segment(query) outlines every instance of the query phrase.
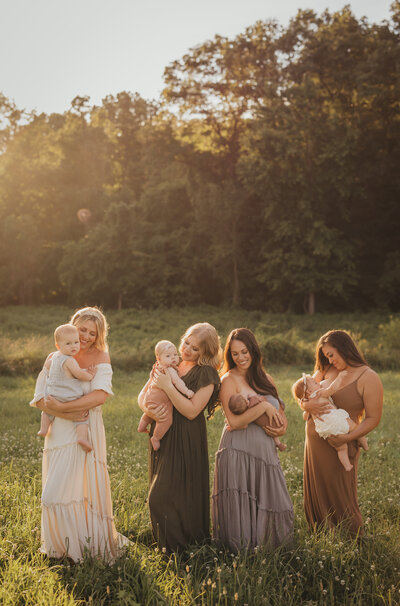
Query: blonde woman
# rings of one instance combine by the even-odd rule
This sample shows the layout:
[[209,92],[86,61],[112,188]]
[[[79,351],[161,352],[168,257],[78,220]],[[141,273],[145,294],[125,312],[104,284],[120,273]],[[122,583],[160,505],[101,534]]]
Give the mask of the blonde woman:
[[[66,556],[76,562],[82,559],[86,551],[93,556],[102,556],[108,561],[114,561],[121,547],[129,541],[116,531],[113,518],[109,477],[107,467],[105,434],[101,406],[112,393],[111,385],[112,371],[107,344],[108,327],[105,317],[97,307],[87,307],[76,312],[70,321],[79,331],[80,350],[74,357],[81,368],[96,367],[97,371],[91,382],[82,383],[86,395],[72,401],[62,403],[50,396],[44,397],[48,370],[44,367],[38,377],[34,398],[30,404],[56,417],[44,443],[42,478],[42,551],[52,557],[60,558]],[[89,430],[93,451],[86,453],[79,445],[74,421],[78,422],[89,417]]]
[[181,361],[178,367],[178,373],[188,388],[195,393],[190,400],[179,392],[173,384],[170,375],[156,370],[152,379],[147,382],[139,395],[139,405],[146,414],[158,421],[163,421],[167,413],[167,407],[162,404],[153,404],[145,405],[145,396],[151,382],[164,391],[174,407],[172,425],[161,441],[160,450],[150,450],[150,487],[148,500],[154,538],[163,551],[170,553],[184,548],[191,544],[207,540],[210,534],[209,523],[209,470],[207,436],[204,410],[207,406],[209,414],[212,414],[218,394],[220,382],[217,370],[219,366],[222,352],[218,335],[214,327],[207,323],[200,323],[192,326],[185,332],[180,345]]

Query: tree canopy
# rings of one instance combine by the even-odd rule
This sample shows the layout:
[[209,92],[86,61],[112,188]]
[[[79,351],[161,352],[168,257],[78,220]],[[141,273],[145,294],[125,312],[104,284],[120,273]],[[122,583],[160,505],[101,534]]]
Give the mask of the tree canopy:
[[165,68],[165,87],[159,100],[149,101],[130,91],[106,97],[98,107],[85,96],[75,97],[65,114],[27,114],[0,93],[0,304],[59,302],[98,304],[110,307],[181,305],[203,302],[284,311],[385,308],[400,309],[399,195],[400,191],[400,2],[392,4],[392,20],[377,25],[355,17],[348,6],[336,13],[299,11],[286,28],[273,21],[259,21],[231,40],[220,35],[195,47]]

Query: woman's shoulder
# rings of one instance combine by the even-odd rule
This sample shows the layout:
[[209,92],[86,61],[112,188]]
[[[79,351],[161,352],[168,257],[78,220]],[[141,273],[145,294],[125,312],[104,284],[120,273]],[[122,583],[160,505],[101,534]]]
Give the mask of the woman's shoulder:
[[220,384],[220,379],[219,375],[217,371],[214,367],[207,365],[196,366],[197,370],[197,374],[202,383],[208,382],[209,383]]
[[111,364],[110,356],[108,352],[106,351],[100,351],[98,350],[94,358],[94,364]]
[[382,385],[381,380],[378,374],[369,366],[365,366],[361,371],[360,376],[359,374],[358,382],[360,386],[365,388],[372,387],[376,387]]

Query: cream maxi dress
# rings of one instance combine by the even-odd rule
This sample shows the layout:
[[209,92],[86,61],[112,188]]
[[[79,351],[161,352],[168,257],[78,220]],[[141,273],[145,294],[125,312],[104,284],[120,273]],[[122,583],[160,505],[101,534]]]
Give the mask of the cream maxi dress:
[[[41,551],[52,557],[60,558],[66,555],[76,562],[82,559],[86,551],[93,556],[101,556],[111,563],[119,554],[121,548],[129,543],[128,539],[116,531],[113,518],[110,485],[107,462],[105,433],[101,405],[89,410],[89,435],[94,449],[87,454],[77,442],[76,426],[74,422],[55,417],[44,444],[42,471],[42,488]],[[85,394],[95,390],[102,390],[112,395],[111,383],[112,373],[111,365],[107,363],[97,364],[97,373],[91,382],[81,382]],[[47,372],[44,368],[38,377],[32,406],[44,396],[47,376]]]

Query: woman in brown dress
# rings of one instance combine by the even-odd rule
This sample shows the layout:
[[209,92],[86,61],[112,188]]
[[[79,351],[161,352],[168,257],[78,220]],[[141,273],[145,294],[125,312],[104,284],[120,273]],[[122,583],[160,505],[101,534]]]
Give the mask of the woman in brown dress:
[[[182,360],[178,368],[178,372],[188,388],[195,392],[192,398],[188,399],[174,387],[170,375],[154,371],[155,385],[164,391],[173,404],[173,421],[170,428],[162,439],[159,450],[150,449],[150,487],[148,500],[154,539],[160,548],[169,553],[186,548],[188,545],[208,539],[210,534],[209,523],[210,512],[209,497],[209,467],[206,425],[203,411],[207,407],[210,415],[214,407],[218,394],[220,382],[217,370],[221,359],[221,350],[218,335],[214,327],[207,323],[201,323],[190,327],[182,338],[180,349]],[[138,399],[140,408],[152,418],[162,421],[166,410],[166,406],[149,404],[147,409],[144,405],[144,399],[150,380],[142,390]]]
[[[367,364],[365,359],[348,333],[342,330],[332,330],[321,337],[316,348],[315,378],[318,382],[325,378],[331,382],[336,378],[339,372],[345,370],[347,373],[341,388],[332,396],[334,403],[338,408],[345,409],[357,424],[357,428],[345,434],[329,438],[325,440],[318,435],[311,415],[321,415],[327,411],[327,405],[319,404],[311,400],[300,400],[300,407],[310,414],[306,424],[306,435],[304,461],[304,504],[306,517],[310,527],[314,529],[323,524],[333,527],[340,523],[349,530],[352,535],[362,534],[362,519],[358,504],[357,489],[357,466],[359,455],[358,439],[372,431],[378,424],[382,415],[383,392],[381,381],[378,376]],[[349,458],[354,468],[347,472],[339,461],[334,446],[339,446],[348,443]]]

